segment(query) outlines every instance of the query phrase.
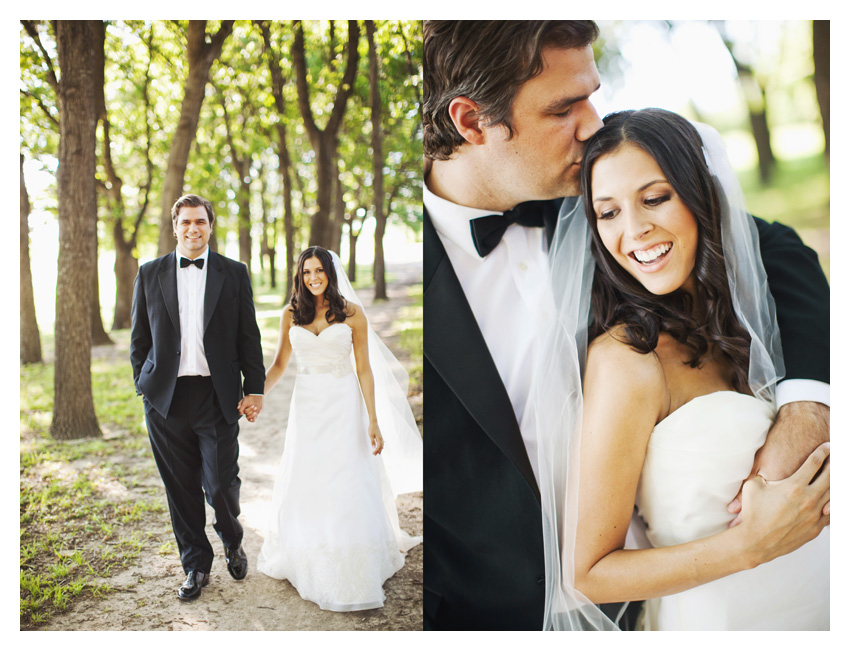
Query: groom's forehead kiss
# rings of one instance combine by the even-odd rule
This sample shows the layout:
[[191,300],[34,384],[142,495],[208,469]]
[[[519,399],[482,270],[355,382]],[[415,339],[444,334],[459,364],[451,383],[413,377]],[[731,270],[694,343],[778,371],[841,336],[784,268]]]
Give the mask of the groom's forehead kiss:
[[494,177],[498,171],[505,191],[512,190],[511,203],[532,200],[549,199],[580,193],[579,174],[585,142],[603,125],[589,98],[600,86],[600,78],[594,62],[592,47],[588,45],[581,48],[566,48],[548,47],[543,50],[543,67],[540,73],[523,84],[515,96],[511,112],[512,134],[494,127],[487,143],[487,156],[495,165]]
[[426,156],[436,161],[459,162],[468,186],[459,189],[452,198],[445,174],[432,174],[430,189],[439,195],[464,205],[504,211],[524,201],[556,198],[580,193],[579,172],[585,142],[603,125],[589,98],[601,85],[591,45],[599,32],[592,21],[469,21],[464,24],[436,20],[434,26],[426,22],[424,119]]
[[[450,106],[454,98],[465,97],[476,105],[476,113],[481,125],[487,127],[502,126],[512,136],[515,100],[526,85],[552,67],[551,62],[547,65],[545,54],[558,51],[590,51],[586,72],[597,77],[593,86],[576,94],[576,98],[589,94],[599,85],[590,46],[598,37],[598,27],[591,21],[426,21],[424,31],[424,95],[423,118],[425,125],[425,153],[430,159],[447,160],[465,141],[451,123]],[[562,111],[567,108],[562,101]]]

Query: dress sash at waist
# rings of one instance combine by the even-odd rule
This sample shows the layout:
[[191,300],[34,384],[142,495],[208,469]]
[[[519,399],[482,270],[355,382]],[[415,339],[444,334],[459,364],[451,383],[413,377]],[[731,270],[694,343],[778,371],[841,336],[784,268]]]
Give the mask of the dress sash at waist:
[[350,364],[345,363],[341,364],[328,364],[316,365],[298,366],[296,373],[299,375],[310,375],[331,373],[338,377],[346,375],[353,372]]

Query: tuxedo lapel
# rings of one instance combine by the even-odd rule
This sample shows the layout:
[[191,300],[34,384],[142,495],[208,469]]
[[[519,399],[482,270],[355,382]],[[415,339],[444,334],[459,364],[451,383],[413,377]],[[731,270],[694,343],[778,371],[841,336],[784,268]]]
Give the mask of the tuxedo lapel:
[[208,266],[204,304],[204,332],[205,332],[219,298],[224,282],[224,275],[222,271],[222,266],[218,255],[214,252],[210,251],[208,257]]
[[424,278],[424,355],[479,426],[519,471],[531,488],[539,501],[540,495],[509,397],[461,286],[428,215],[425,210],[424,221],[424,245],[425,251]]
[[158,275],[158,279],[164,302],[167,312],[178,336],[180,335],[179,306],[178,301],[176,271],[176,253],[172,252],[163,259],[164,267]]

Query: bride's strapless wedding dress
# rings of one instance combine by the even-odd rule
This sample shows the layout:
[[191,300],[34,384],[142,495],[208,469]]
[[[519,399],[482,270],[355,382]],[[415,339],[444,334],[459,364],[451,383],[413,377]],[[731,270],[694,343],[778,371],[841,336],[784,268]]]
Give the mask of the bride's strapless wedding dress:
[[316,335],[302,327],[292,325],[289,335],[298,370],[289,414],[283,455],[275,482],[270,521],[257,566],[261,572],[276,579],[288,579],[302,597],[327,610],[350,611],[382,607],[385,600],[382,584],[405,564],[403,553],[422,541],[400,531],[394,498],[380,455],[372,455],[368,434],[368,418],[351,358],[352,330],[346,323],[336,323]]
[[[732,519],[726,508],[751,470],[755,452],[763,443],[774,416],[773,409],[754,397],[729,391],[722,391],[699,397],[687,403],[656,425],[650,439],[636,499],[639,512],[648,525],[647,536],[654,547],[670,546],[702,538],[723,531]],[[829,630],[829,531],[826,527],[819,537],[793,552],[748,571],[741,572],[681,593],[645,602],[643,628],[647,630]]]

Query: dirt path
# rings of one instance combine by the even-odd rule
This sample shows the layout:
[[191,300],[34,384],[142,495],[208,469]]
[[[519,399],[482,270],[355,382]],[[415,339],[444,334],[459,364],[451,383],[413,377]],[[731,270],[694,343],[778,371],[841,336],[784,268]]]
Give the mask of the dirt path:
[[[311,602],[303,601],[288,581],[276,581],[256,571],[256,560],[263,541],[264,509],[271,499],[275,472],[283,450],[285,425],[294,379],[294,370],[291,366],[280,383],[266,400],[263,413],[256,423],[240,422],[240,462],[242,521],[245,528],[244,545],[250,563],[248,576],[241,582],[234,581],[227,572],[220,543],[209,523],[207,534],[216,552],[210,583],[197,601],[185,603],[175,597],[183,576],[176,549],[173,545],[169,553],[144,555],[135,566],[110,578],[107,582],[116,590],[103,599],[87,599],[75,605],[69,611],[54,616],[44,630],[422,630],[422,545],[408,552],[405,567],[385,583],[386,602],[384,608],[350,613],[325,612]],[[398,354],[397,334],[391,330],[401,307],[408,303],[407,286],[421,280],[421,264],[412,264],[388,269],[397,278],[388,288],[390,301],[372,306],[371,291],[360,294],[369,318],[388,346]],[[422,492],[400,496],[397,501],[402,528],[414,535],[422,535]],[[167,514],[148,525],[145,532],[151,539],[167,542],[172,540]],[[264,342],[265,362],[270,365],[274,352],[274,346]],[[421,412],[420,396],[412,400],[416,412]],[[162,488],[157,475],[150,480]],[[208,507],[208,522],[213,514]]]

